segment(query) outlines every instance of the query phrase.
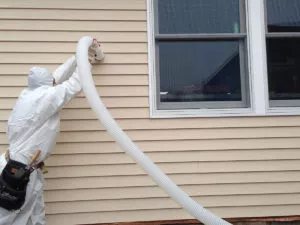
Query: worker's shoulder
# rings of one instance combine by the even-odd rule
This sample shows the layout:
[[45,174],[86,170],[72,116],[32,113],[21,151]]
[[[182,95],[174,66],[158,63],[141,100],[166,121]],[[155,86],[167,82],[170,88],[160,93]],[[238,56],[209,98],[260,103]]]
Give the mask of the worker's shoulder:
[[50,86],[44,85],[42,86],[41,86],[35,89],[34,91],[35,93],[46,94],[50,93],[55,91],[55,87],[54,86]]
[[22,97],[22,99],[29,101],[31,100],[38,101],[38,99],[45,98],[46,96],[50,96],[54,94],[55,92],[55,91],[54,87],[50,86],[43,85],[28,92],[24,92],[24,94],[19,97],[23,96]]
[[50,101],[60,97],[62,92],[64,94],[66,86],[59,84],[58,85],[52,86],[42,86],[36,89],[35,92],[35,96],[37,96],[37,98],[46,100],[47,98]]

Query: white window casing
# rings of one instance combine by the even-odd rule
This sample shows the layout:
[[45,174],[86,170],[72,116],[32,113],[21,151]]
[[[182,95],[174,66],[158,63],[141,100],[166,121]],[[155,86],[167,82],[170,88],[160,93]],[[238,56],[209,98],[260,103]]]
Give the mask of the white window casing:
[[246,74],[250,77],[248,78],[249,86],[250,104],[249,108],[233,108],[213,109],[209,108],[193,109],[158,109],[157,106],[159,87],[157,87],[156,61],[155,40],[155,34],[154,30],[156,26],[154,23],[158,21],[154,19],[154,0],[147,0],[147,15],[148,37],[148,55],[149,77],[149,89],[150,111],[150,118],[170,118],[193,117],[217,117],[240,116],[258,116],[281,115],[300,115],[300,107],[269,107],[268,83],[266,53],[265,9],[264,0],[245,0],[246,25],[247,39],[246,37],[247,53],[248,54],[247,61]]

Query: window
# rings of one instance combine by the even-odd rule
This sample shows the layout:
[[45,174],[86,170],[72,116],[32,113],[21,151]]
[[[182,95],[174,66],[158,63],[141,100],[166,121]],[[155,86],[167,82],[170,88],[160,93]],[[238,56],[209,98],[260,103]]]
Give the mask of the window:
[[157,80],[158,98],[157,105],[158,109],[209,108],[225,108],[246,107],[248,103],[247,94],[246,58],[246,29],[244,15],[244,8],[243,1],[235,0],[190,0],[186,1],[178,0],[155,0],[156,15],[155,40],[156,50]]
[[268,81],[270,104],[272,107],[276,106],[280,107],[287,106],[300,106],[300,29],[300,0],[267,0],[266,9],[267,25],[266,30],[267,54],[268,76]]
[[173,0],[148,0],[149,61],[150,75],[150,99],[151,117],[179,117],[202,116],[243,116],[300,114],[300,0]]

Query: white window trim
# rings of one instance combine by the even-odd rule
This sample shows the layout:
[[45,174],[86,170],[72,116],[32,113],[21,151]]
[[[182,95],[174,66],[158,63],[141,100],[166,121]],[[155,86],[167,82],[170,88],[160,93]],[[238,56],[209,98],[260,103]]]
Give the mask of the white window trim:
[[157,110],[157,100],[155,62],[155,49],[154,26],[154,10],[153,0],[147,0],[147,17],[148,39],[148,55],[149,77],[149,89],[150,111],[150,118],[170,118],[193,117],[220,117],[243,116],[261,116],[284,115],[300,115],[300,107],[270,107],[269,104],[268,85],[267,76],[266,48],[264,6],[264,0],[246,0],[246,8],[247,34],[249,82],[250,90],[249,89],[251,108],[245,108],[213,109],[190,109],[168,110]]

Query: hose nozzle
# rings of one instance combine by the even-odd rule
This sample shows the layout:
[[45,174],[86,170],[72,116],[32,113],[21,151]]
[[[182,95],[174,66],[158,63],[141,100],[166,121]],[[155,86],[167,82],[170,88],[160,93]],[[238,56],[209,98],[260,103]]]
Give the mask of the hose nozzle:
[[96,61],[100,61],[104,59],[104,54],[102,50],[101,49],[100,45],[97,40],[97,39],[94,38],[88,52],[89,56],[89,60],[91,63],[95,63]]

